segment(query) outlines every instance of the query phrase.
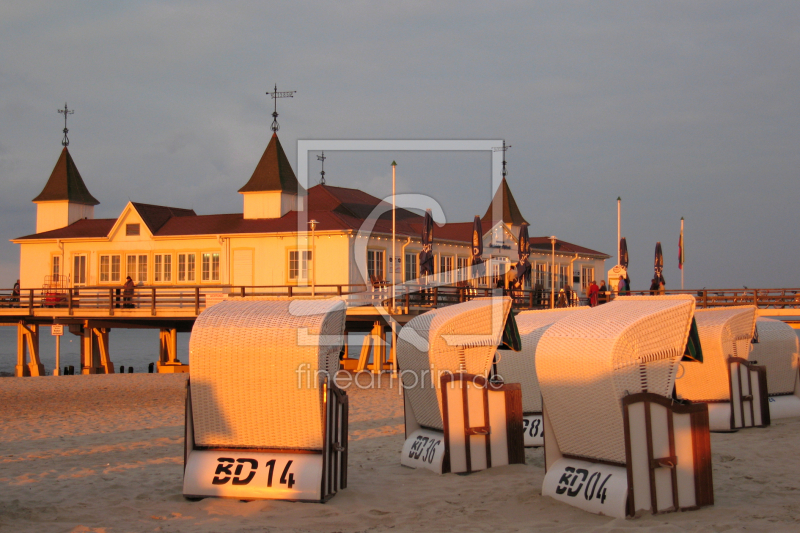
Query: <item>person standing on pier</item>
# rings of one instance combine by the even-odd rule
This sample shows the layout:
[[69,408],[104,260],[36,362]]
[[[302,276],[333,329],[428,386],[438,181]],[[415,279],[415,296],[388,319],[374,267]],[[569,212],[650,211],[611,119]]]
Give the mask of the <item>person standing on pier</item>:
[[599,295],[598,302],[600,304],[606,303],[608,298],[607,293],[607,288],[605,282],[605,280],[601,280],[601,284],[599,288],[599,292],[598,295]]
[[133,308],[132,299],[134,287],[134,284],[131,277],[127,275],[126,281],[123,287],[123,308]]
[[19,307],[19,303],[21,291],[19,278],[15,283],[12,290],[12,307]]

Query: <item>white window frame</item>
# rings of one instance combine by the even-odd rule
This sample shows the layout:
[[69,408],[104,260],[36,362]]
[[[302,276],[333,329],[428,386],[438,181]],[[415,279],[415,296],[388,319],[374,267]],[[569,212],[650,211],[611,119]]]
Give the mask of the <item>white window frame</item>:
[[453,270],[454,256],[450,255],[439,255],[439,283],[453,283]]
[[[382,249],[367,249],[367,271],[369,276],[375,276],[382,280],[386,280],[386,251]],[[376,266],[380,266],[380,271],[376,270]]]
[[177,281],[180,283],[194,283],[197,278],[197,254],[193,252],[185,252],[177,254],[177,261],[176,265],[177,269]]
[[201,281],[206,282],[220,282],[220,252],[203,252],[201,255]]
[[154,254],[153,271],[153,277],[154,283],[172,283],[172,253],[160,253],[158,254]]
[[405,253],[404,274],[404,282],[410,282],[419,278],[418,263],[418,257],[416,252],[412,253]]
[[313,259],[312,250],[301,250],[289,250],[288,261],[288,280],[294,282],[309,282],[310,264]]
[[[121,254],[103,254],[99,256],[99,283],[120,283],[122,278],[121,277],[122,270],[121,263]],[[115,258],[116,260],[116,274],[114,268],[115,264]],[[104,272],[104,266],[107,268],[107,272]],[[106,264],[105,266],[104,261],[105,260]]]

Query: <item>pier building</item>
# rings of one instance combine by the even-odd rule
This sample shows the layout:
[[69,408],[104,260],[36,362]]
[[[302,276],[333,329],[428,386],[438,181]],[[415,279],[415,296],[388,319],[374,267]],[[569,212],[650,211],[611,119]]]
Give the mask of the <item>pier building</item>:
[[[418,279],[423,215],[408,210],[396,209],[396,256],[392,256],[391,205],[358,189],[319,184],[306,189],[300,185],[277,136],[274,132],[250,179],[238,191],[244,200],[242,213],[204,215],[185,208],[129,202],[117,218],[94,218],[94,206],[100,203],[91,194],[66,145],[41,193],[33,200],[37,210],[36,232],[11,240],[20,245],[20,276],[22,293],[15,308],[0,307],[0,322],[17,324],[20,334],[18,375],[40,373],[34,362],[28,363],[24,353],[36,351],[32,338],[39,334],[35,326],[60,322],[84,338],[82,372],[113,372],[108,346],[108,330],[117,327],[156,327],[162,330],[159,368],[181,369],[174,352],[176,331],[188,331],[199,311],[224,295],[385,293],[387,284],[413,283]],[[434,279],[441,286],[493,287],[517,261],[517,235],[525,219],[505,176],[482,218],[484,255],[488,274],[479,280],[468,280],[472,243],[473,222],[452,222],[433,228]],[[604,269],[606,254],[558,239],[554,245],[548,236],[530,238],[532,279],[527,288],[539,284],[544,292],[567,285],[579,293]],[[365,310],[348,310],[350,331],[376,331],[375,317]],[[122,287],[129,275],[135,285],[132,297]]]

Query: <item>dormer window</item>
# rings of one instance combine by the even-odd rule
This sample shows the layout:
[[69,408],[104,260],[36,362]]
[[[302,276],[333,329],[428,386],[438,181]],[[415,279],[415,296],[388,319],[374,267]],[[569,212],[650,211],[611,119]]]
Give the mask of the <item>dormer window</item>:
[[139,236],[140,234],[140,224],[136,223],[137,224],[126,224],[126,236]]

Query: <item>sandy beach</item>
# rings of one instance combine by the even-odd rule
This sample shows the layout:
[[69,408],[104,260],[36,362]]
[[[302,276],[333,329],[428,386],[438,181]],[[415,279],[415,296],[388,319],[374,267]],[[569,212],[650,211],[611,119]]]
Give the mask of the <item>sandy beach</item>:
[[733,434],[712,434],[715,506],[701,510],[622,520],[592,515],[541,496],[543,457],[541,449],[527,449],[525,465],[506,466],[466,476],[436,474],[400,467],[399,454],[403,440],[403,408],[400,394],[385,375],[380,388],[365,389],[351,388],[349,487],[324,505],[265,501],[246,502],[212,499],[190,502],[181,496],[185,376],[137,374],[33,378],[4,378],[0,380],[0,464],[0,530],[33,532],[270,531],[358,532],[363,531],[471,531],[620,532],[638,530],[651,532],[800,531],[800,461],[797,457],[800,419],[780,420],[767,429],[744,430]]

